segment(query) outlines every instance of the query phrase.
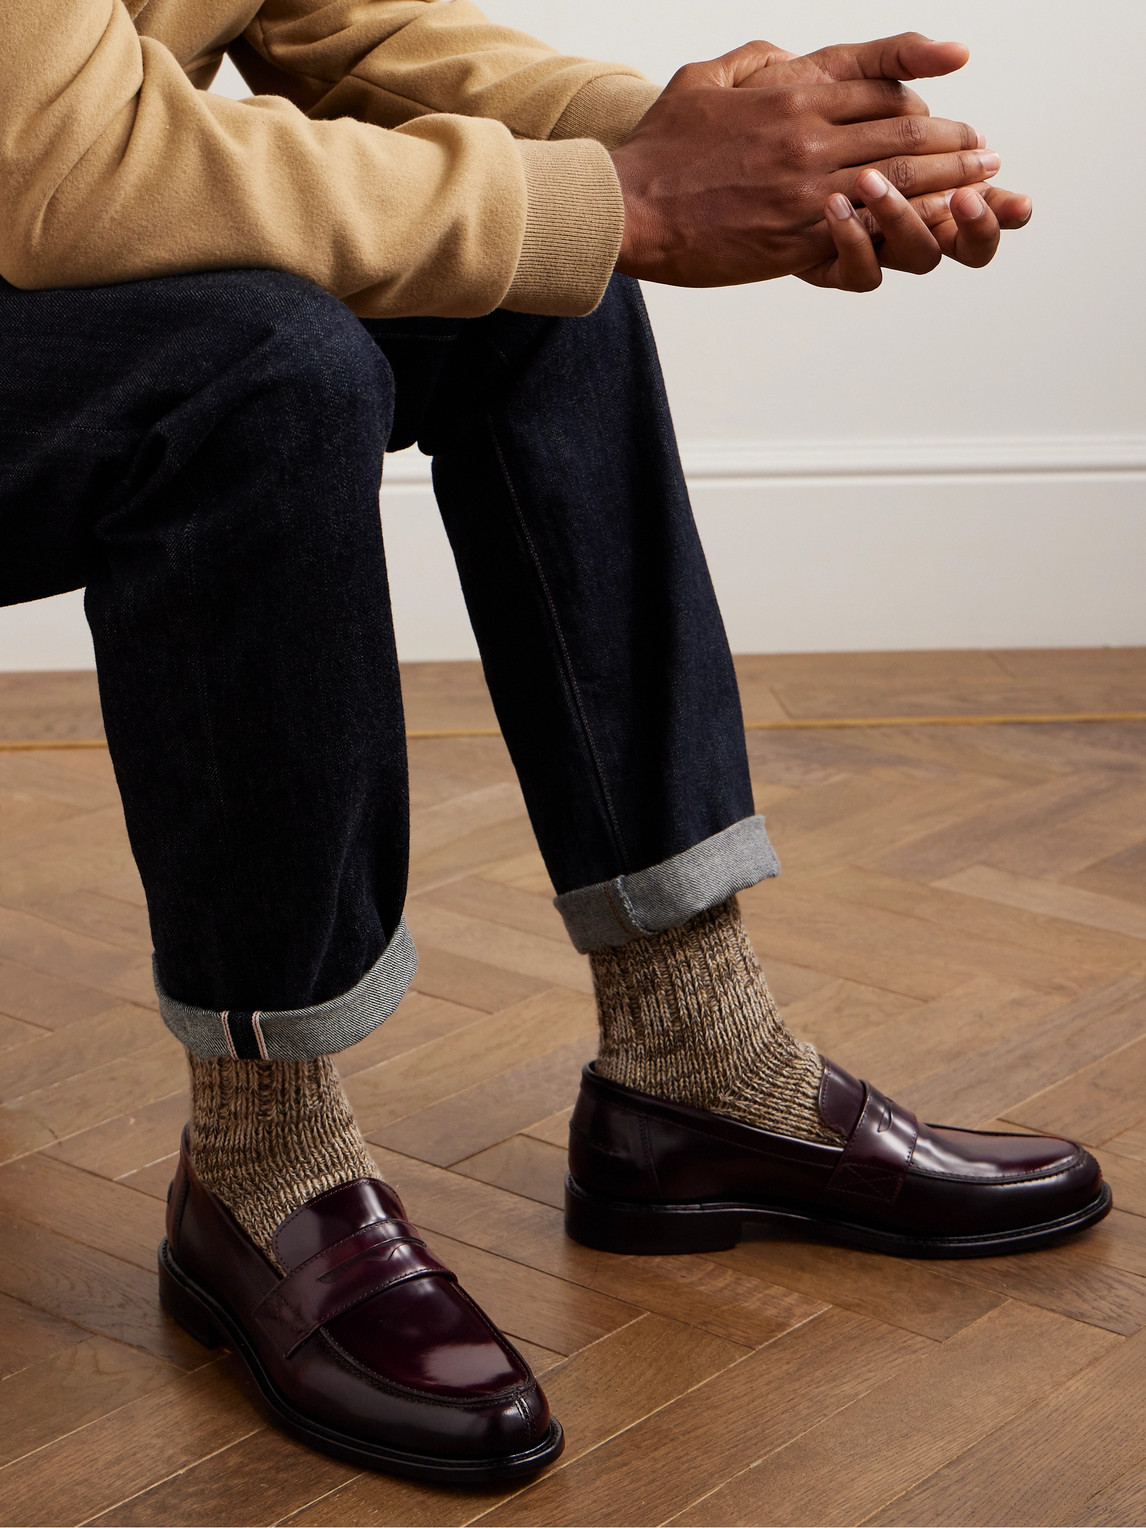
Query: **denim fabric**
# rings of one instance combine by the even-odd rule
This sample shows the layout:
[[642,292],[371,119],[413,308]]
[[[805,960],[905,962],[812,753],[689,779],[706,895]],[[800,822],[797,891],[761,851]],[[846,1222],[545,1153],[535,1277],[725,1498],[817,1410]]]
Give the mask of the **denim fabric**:
[[[296,1014],[350,994],[377,965],[399,929],[407,869],[407,786],[403,720],[377,504],[384,452],[417,441],[428,454],[490,688],[549,872],[559,895],[633,876],[709,841],[753,813],[737,690],[720,618],[690,511],[652,337],[636,283],[617,277],[594,315],[569,320],[496,312],[483,319],[359,322],[337,300],[289,274],[214,272],[89,290],[25,292],[0,283],[0,604],[86,586],[108,741],[148,902],[160,985],[168,1001],[208,1013]],[[336,1026],[316,1026],[305,1044],[316,1052],[347,1044]]]
[[681,925],[702,910],[713,907],[739,891],[779,874],[780,865],[766,832],[763,817],[753,815],[657,865],[592,886],[575,889],[554,899],[573,944],[581,952],[623,945],[637,939]]

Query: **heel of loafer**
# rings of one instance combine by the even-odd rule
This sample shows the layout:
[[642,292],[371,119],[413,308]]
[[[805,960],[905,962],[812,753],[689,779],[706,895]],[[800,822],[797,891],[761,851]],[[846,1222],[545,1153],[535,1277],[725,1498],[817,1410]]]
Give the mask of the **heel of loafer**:
[[218,1348],[227,1341],[208,1310],[196,1296],[176,1278],[169,1265],[170,1253],[165,1240],[159,1248],[159,1297],[161,1306],[183,1330],[206,1348]]
[[735,1247],[741,1238],[741,1217],[736,1211],[697,1205],[650,1206],[611,1200],[589,1193],[571,1177],[567,1177],[565,1189],[565,1230],[571,1238],[594,1249],[622,1254],[675,1254],[720,1251]]

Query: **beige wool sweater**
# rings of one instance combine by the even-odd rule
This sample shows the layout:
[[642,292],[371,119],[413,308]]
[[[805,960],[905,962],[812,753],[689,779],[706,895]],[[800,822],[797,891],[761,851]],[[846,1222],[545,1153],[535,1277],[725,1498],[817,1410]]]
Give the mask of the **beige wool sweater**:
[[[0,276],[22,289],[85,286],[208,269],[258,267],[291,271],[338,295],[360,316],[422,315],[475,316],[501,305],[538,313],[577,314],[592,310],[610,277],[623,230],[623,207],[608,148],[624,140],[659,92],[633,69],[568,57],[486,18],[466,0],[4,0],[0,9]],[[206,92],[228,51],[254,94],[240,103]]]

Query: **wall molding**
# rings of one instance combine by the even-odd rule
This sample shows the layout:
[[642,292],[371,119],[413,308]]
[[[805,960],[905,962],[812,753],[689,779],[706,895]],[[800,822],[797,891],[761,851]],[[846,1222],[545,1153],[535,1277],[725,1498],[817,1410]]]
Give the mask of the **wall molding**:
[[[689,483],[799,479],[932,477],[936,476],[1146,473],[1146,435],[1108,436],[1041,436],[1026,437],[868,438],[861,439],[684,441],[680,449]],[[386,458],[385,487],[430,483],[430,461],[413,448]]]

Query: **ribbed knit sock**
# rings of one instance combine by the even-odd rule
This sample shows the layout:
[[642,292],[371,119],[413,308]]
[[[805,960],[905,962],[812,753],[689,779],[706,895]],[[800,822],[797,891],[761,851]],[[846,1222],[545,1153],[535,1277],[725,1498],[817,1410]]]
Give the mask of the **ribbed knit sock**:
[[359,1177],[377,1177],[378,1170],[355,1121],[331,1057],[295,1062],[202,1058],[189,1053],[192,1088],[190,1148],[195,1169],[205,1186],[220,1198],[254,1242],[273,1259],[271,1245],[274,1232],[287,1215],[323,1191]]
[[824,1067],[815,1048],[794,1039],[775,1006],[733,897],[676,928],[590,954],[602,1033],[597,1070],[608,1079],[655,1096],[723,1114],[772,1132],[835,1145],[840,1137],[821,1120],[817,1100]]

